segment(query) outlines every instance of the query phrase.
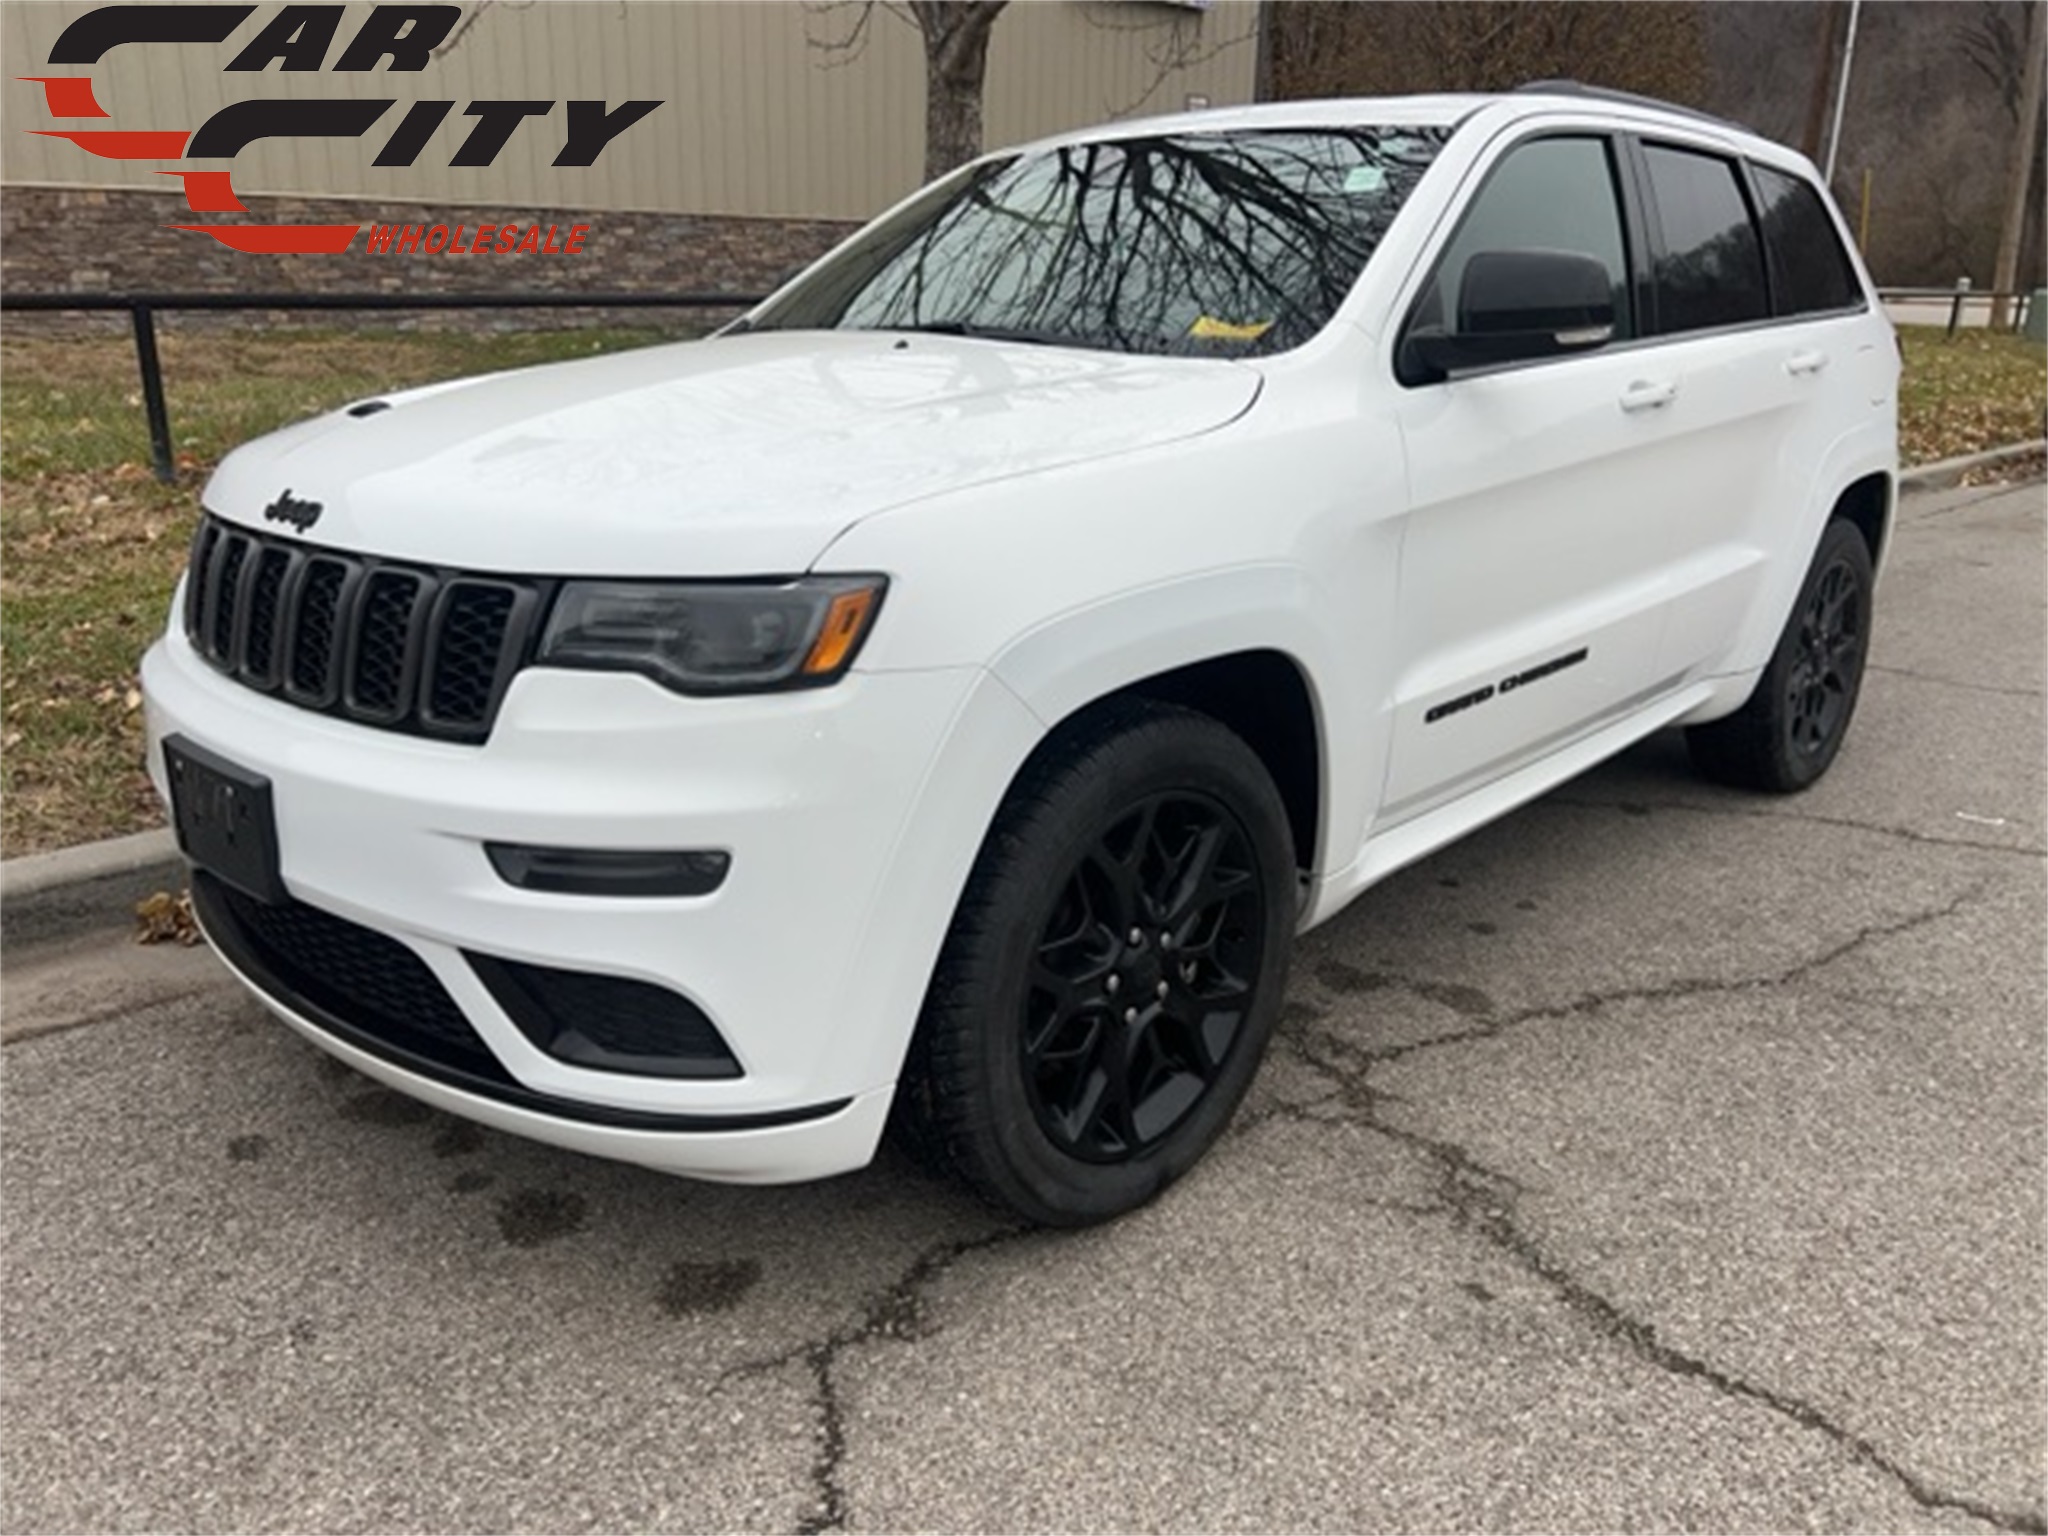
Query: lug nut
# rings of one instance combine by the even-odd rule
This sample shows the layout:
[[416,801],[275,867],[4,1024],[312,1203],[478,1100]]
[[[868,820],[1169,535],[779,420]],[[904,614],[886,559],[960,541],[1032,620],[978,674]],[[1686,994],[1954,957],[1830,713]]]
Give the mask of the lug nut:
[[1121,988],[1121,979],[1119,975],[1113,974],[1106,979],[1105,990],[1111,995],[1115,995]]
[[1168,994],[1169,990],[1169,986],[1167,982],[1163,980],[1157,984],[1156,991],[1156,995],[1160,998],[1165,998]]
[[1129,931],[1128,942],[1134,946],[1141,945],[1143,941],[1143,933],[1139,928],[1134,927]]
[[1138,1017],[1138,1010],[1134,1007],[1126,1010],[1124,1016],[1124,1021],[1128,1024],[1136,1024]]

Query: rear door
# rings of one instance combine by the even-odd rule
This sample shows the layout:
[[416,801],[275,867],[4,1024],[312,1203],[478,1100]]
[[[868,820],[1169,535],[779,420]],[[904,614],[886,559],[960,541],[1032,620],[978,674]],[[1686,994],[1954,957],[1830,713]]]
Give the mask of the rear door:
[[[1746,509],[1749,523],[1728,533],[1742,545],[1775,551],[1772,571],[1745,585],[1748,600],[1735,624],[1753,648],[1761,634],[1774,637],[1836,493],[1845,451],[1867,458],[1867,439],[1891,412],[1900,367],[1896,337],[1887,319],[1874,311],[1850,251],[1845,228],[1815,183],[1795,172],[1751,161],[1747,167],[1769,262],[1774,323],[1762,362],[1777,369],[1786,395],[1766,491]],[[1744,659],[1710,644],[1707,670],[1725,672]],[[1717,615],[1713,635],[1726,640],[1725,616]],[[1759,604],[1772,605],[1768,614],[1757,614]]]
[[1658,653],[1658,676],[1675,682],[1718,672],[1743,627],[1743,619],[1800,519],[1818,461],[1801,423],[1849,365],[1832,343],[1779,322],[1781,273],[1767,261],[1749,169],[1739,158],[1706,144],[1645,137],[1630,144],[1651,243],[1650,321],[1664,365],[1680,390],[1672,412],[1687,441],[1673,474],[1708,473],[1714,494],[1671,499],[1660,511],[1671,555],[1664,569],[1668,615]]

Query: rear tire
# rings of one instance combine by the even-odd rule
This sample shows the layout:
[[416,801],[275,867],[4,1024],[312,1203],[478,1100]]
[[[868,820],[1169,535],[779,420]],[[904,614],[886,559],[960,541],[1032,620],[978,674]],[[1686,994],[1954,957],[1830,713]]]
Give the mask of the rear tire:
[[936,969],[897,1100],[899,1128],[928,1159],[933,1151],[985,1196],[1034,1223],[1071,1227],[1106,1220],[1145,1203],[1189,1168],[1222,1133],[1254,1076],[1280,1007],[1295,911],[1293,853],[1284,806],[1261,762],[1241,739],[1210,717],[1152,701],[1120,701],[1059,729],[1020,774],[985,840]]
[[1845,738],[1857,702],[1869,644],[1873,582],[1872,557],[1861,533],[1850,523],[1836,519],[1828,524],[1779,642],[1750,699],[1738,711],[1722,719],[1687,729],[1686,740],[1694,765],[1709,778],[1737,787],[1779,793],[1804,791],[1827,771]]

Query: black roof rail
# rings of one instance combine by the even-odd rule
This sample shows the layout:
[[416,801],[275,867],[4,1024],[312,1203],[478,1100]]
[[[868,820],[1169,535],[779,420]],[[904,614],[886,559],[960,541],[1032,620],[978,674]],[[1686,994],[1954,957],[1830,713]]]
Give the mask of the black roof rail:
[[1746,125],[1699,110],[1641,94],[1589,84],[1570,79],[1546,79],[1526,82],[1514,88],[1512,94],[1544,94],[1581,97],[1662,111],[1725,128],[1730,128],[1747,133],[1754,133]]

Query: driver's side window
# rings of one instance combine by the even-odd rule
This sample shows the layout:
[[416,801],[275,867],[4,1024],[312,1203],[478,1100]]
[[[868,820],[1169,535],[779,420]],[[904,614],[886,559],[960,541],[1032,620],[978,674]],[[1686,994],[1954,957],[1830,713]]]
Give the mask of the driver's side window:
[[1613,305],[1613,340],[1635,336],[1626,246],[1611,147],[1606,138],[1548,137],[1517,146],[1493,169],[1438,260],[1435,271],[1409,316],[1406,333],[1438,328],[1451,336],[1460,333],[1466,267],[1475,254],[1494,251],[1541,251],[1570,253],[1596,259],[1608,273]]

